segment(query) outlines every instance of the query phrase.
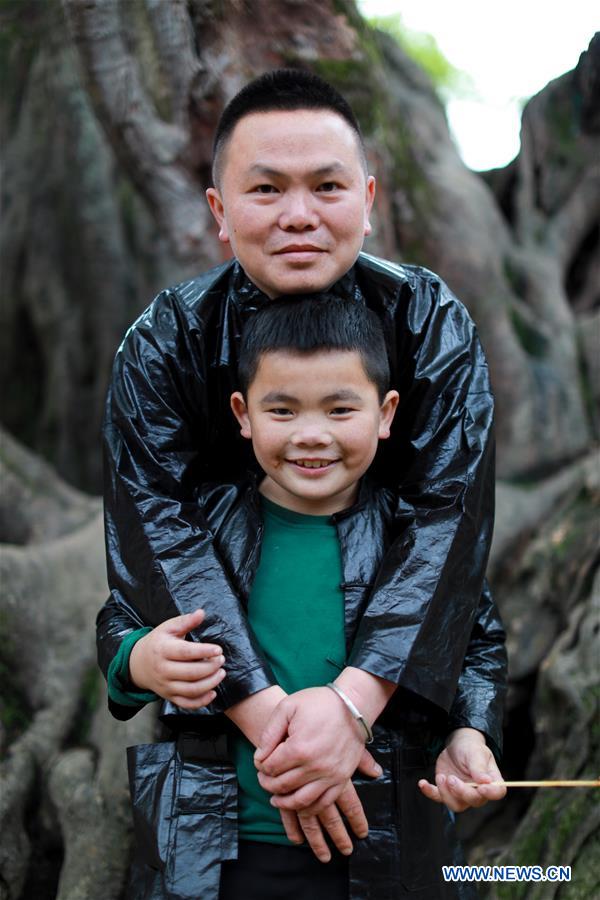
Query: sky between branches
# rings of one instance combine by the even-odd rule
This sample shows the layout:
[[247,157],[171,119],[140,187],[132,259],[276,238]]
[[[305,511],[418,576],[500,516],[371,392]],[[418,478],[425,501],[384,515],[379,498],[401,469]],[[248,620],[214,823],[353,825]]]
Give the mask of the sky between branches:
[[414,31],[430,33],[450,63],[470,77],[472,87],[461,96],[452,96],[447,103],[449,124],[464,160],[471,168],[481,170],[505,165],[518,153],[520,117],[523,102],[542,89],[548,82],[574,67],[596,30],[600,29],[600,15],[597,4],[588,0],[570,0],[567,4],[544,0],[503,0],[502,4],[474,0],[357,0],[364,17],[400,15],[404,26]]

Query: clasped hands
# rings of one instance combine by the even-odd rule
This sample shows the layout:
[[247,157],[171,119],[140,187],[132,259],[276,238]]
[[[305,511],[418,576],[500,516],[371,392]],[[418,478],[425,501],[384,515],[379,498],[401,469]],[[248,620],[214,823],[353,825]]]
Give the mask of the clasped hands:
[[[226,713],[257,748],[255,758],[259,781],[265,790],[272,794],[272,804],[278,808],[288,837],[297,844],[306,839],[318,859],[326,863],[331,857],[324,830],[342,854],[352,853],[352,842],[341,815],[358,838],[368,835],[368,823],[351,778],[357,770],[370,777],[378,777],[382,771],[364,745],[364,733],[340,698],[327,687],[309,688],[288,696],[276,685],[251,696]],[[204,613],[200,610],[168,620],[136,643],[130,658],[130,677],[137,687],[152,691],[184,708],[195,709],[212,702],[217,684],[226,676],[226,662],[219,645],[185,642],[185,635],[203,622]],[[482,734],[470,728],[460,728],[450,734],[446,748],[437,759],[435,785],[422,780],[418,786],[426,797],[457,811],[503,797],[507,789],[490,783],[502,778]],[[395,687],[363,671],[345,669],[344,690],[362,689],[352,697],[371,723],[377,718]],[[477,782],[474,788],[464,782]]]
[[332,857],[323,832],[327,832],[340,853],[347,855],[352,852],[353,844],[342,816],[358,838],[368,835],[368,823],[351,777],[358,770],[371,777],[378,777],[383,772],[364,745],[364,734],[338,696],[327,687],[315,687],[299,691],[281,700],[272,714],[260,738],[254,759],[260,785],[272,795],[271,803],[279,810],[288,838],[298,844],[305,838],[319,860],[326,862]]
[[[350,779],[357,770],[368,776],[377,777],[383,772],[364,745],[364,736],[338,697],[327,688],[312,688],[290,695],[278,704],[262,734],[255,755],[259,784],[272,795],[271,804],[278,808],[289,840],[300,843],[305,837],[318,859],[326,863],[331,857],[324,835],[325,830],[340,852],[346,855],[352,853],[352,842],[341,816],[343,814],[355,835],[360,838],[368,835],[368,823],[356,791]],[[438,755],[434,785],[423,779],[417,784],[422,793],[432,801],[444,804],[457,813],[501,798],[507,793],[504,786],[491,783],[503,780],[494,758],[481,733],[471,728],[458,728],[450,734],[445,749]]]

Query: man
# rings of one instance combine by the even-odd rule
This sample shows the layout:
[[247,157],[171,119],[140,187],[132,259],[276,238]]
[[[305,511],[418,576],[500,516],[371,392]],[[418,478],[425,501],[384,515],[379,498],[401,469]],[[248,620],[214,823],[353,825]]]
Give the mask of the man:
[[[284,71],[259,78],[237,96],[224,113],[215,142],[214,186],[206,194],[224,242],[230,244],[237,260],[160,296],[130,331],[117,357],[105,427],[107,458],[106,521],[111,597],[98,619],[100,660],[105,670],[125,635],[141,625],[159,626],[165,620],[196,609],[200,583],[213,585],[214,606],[207,605],[202,637],[223,647],[227,674],[210,709],[229,716],[264,751],[282,730],[289,738],[272,753],[256,757],[292,832],[298,836],[297,814],[312,847],[323,848],[320,820],[337,844],[348,838],[335,805],[351,819],[357,799],[339,774],[341,737],[350,726],[333,694],[317,712],[292,697],[280,704],[274,679],[254,641],[231,580],[225,575],[196,501],[194,486],[202,481],[231,480],[252,463],[227,414],[227,398],[235,388],[240,327],[257,307],[280,295],[326,290],[354,296],[375,310],[384,322],[394,384],[400,394],[399,425],[373,467],[375,476],[398,492],[397,518],[407,526],[386,555],[345,664],[342,687],[366,718],[373,722],[385,705],[387,684],[449,714],[448,729],[462,738],[459,754],[446,750],[439,757],[437,785],[422,784],[426,795],[457,810],[502,794],[501,788],[470,788],[464,781],[485,782],[495,767],[482,735],[497,749],[504,670],[502,629],[483,581],[492,525],[493,485],[492,405],[485,361],[467,313],[436,277],[424,270],[396,267],[358,254],[367,233],[376,184],[367,171],[360,133],[348,105],[323,82],[307,74]],[[190,708],[194,703],[194,672],[189,647],[166,656],[160,627],[144,643],[148,657],[174,663],[178,683],[187,682]],[[142,665],[137,687],[152,690],[152,666]],[[362,771],[377,775],[371,759],[364,756]],[[114,714],[126,718],[132,711],[112,704]],[[167,704],[164,721],[180,714]],[[310,731],[316,713],[321,726]]]

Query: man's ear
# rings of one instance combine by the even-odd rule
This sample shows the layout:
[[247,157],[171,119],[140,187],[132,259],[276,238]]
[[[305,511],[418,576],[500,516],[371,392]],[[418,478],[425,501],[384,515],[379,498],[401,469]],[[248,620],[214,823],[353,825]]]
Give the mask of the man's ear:
[[206,190],[206,198],[210,209],[219,226],[219,240],[225,243],[229,243],[229,236],[225,217],[223,200],[218,189],[212,187]]
[[251,437],[251,427],[247,409],[247,405],[241,392],[237,391],[232,394],[230,400],[230,405],[234,415],[240,425],[241,435],[249,440]]
[[376,182],[375,177],[370,175],[367,178],[365,198],[364,234],[364,236],[370,235],[372,231],[372,228],[369,217],[372,209],[376,191]]
[[380,407],[380,419],[378,435],[379,439],[387,439],[390,435],[390,429],[399,401],[399,393],[395,390],[390,390],[387,393]]

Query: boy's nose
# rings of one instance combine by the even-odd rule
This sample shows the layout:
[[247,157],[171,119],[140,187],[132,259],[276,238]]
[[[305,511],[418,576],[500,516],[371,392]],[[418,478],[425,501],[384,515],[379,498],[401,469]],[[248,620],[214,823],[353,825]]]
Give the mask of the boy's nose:
[[316,229],[319,223],[319,218],[310,192],[290,192],[285,198],[279,221],[279,225],[282,230],[290,231],[303,231]]
[[332,443],[332,438],[328,431],[316,424],[308,424],[304,426],[297,428],[291,437],[291,441],[296,446],[303,447],[308,447],[327,446]]

